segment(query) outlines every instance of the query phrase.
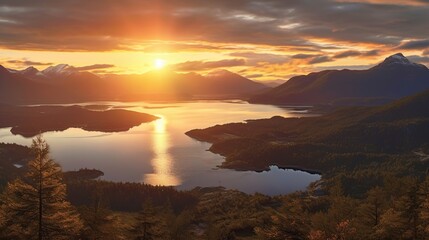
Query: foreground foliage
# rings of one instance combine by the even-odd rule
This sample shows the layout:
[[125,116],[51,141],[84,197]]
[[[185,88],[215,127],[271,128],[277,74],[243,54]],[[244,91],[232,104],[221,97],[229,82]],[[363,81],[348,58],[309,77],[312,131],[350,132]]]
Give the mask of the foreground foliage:
[[2,220],[1,224],[3,235],[9,238],[16,239],[70,239],[79,234],[83,226],[81,221],[77,212],[66,199],[66,187],[62,180],[62,174],[61,169],[49,156],[49,147],[40,136],[33,140],[32,148],[35,158],[28,163],[28,171],[23,179],[17,179],[8,184],[1,198],[0,216]]

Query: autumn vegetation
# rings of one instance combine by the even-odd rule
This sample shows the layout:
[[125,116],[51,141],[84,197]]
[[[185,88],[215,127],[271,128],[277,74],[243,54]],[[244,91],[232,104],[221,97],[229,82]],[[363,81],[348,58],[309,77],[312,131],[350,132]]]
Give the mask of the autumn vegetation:
[[429,93],[424,93],[383,107],[343,109],[320,117],[299,119],[286,119],[278,117],[241,123],[221,125],[203,130],[197,130],[187,133],[198,139],[214,143],[211,150],[226,156],[226,161],[222,166],[236,169],[257,170],[264,169],[272,164],[322,172],[322,179],[313,183],[304,191],[278,196],[268,196],[256,193],[251,195],[221,187],[207,188],[198,188],[188,191],[179,191],[171,187],[154,186],[137,183],[116,183],[97,179],[104,173],[97,170],[89,169],[63,173],[59,165],[50,158],[48,144],[39,136],[34,139],[32,147],[28,148],[14,144],[0,144],[0,239],[208,239],[219,240],[240,239],[347,240],[419,240],[429,239],[429,190],[427,129],[428,109],[426,105]]
[[[49,156],[49,146],[40,136],[34,139],[31,151],[27,151],[33,158],[28,163],[24,173],[16,173],[4,187],[1,199],[0,212],[1,239],[307,239],[311,240],[336,239],[426,239],[429,234],[429,179],[424,168],[414,159],[392,159],[388,164],[382,162],[369,166],[335,170],[323,177],[321,181],[312,184],[304,191],[282,196],[267,196],[260,194],[249,195],[238,191],[221,188],[197,188],[191,191],[181,192],[169,187],[159,187],[134,183],[115,183],[93,179],[99,176],[98,170],[85,170],[63,174],[60,168]],[[2,146],[2,149],[12,148],[11,152],[17,151],[15,145]]]

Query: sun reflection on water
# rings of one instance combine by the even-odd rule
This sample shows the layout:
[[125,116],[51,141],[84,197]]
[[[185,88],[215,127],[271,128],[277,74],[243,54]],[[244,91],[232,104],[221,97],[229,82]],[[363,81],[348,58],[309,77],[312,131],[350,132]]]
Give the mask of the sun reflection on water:
[[174,175],[173,168],[173,160],[171,155],[168,151],[170,145],[169,136],[166,127],[167,122],[164,117],[162,117],[154,122],[154,128],[152,136],[152,148],[154,153],[154,157],[151,161],[154,171],[154,173],[144,175],[144,182],[148,184],[155,185],[171,186],[175,186],[180,185],[181,181],[178,177]]

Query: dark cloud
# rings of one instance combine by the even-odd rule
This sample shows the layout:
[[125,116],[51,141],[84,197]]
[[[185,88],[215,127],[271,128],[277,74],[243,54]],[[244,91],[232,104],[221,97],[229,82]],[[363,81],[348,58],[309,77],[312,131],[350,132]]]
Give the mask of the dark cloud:
[[[0,2],[0,47],[14,49],[29,49],[59,51],[71,50],[88,51],[102,51],[118,49],[141,49],[140,43],[156,40],[187,42],[231,43],[259,44],[316,50],[337,47],[335,41],[354,43],[369,43],[389,47],[397,46],[405,40],[426,38],[429,19],[427,0],[415,0],[409,4],[405,1],[397,1],[387,4],[381,4],[378,0],[345,2],[330,0],[301,1],[297,0],[286,1],[282,0],[222,0],[212,1],[190,0],[160,0],[154,1],[118,0],[50,0],[28,1],[4,0]],[[333,41],[331,45],[321,44],[313,39],[323,39]],[[214,46],[204,45],[198,46],[208,50]],[[146,50],[160,49],[155,46]],[[415,5],[417,1],[423,4]]]
[[140,49],[136,46],[133,47],[133,50],[141,50],[145,52],[175,52],[192,51],[207,50],[211,51],[232,50],[236,50],[239,48],[233,45],[231,45],[225,46],[209,44],[193,43],[175,43],[167,42],[169,43],[160,42],[158,43],[144,43],[145,46],[141,49]]
[[109,64],[93,64],[93,65],[78,67],[74,67],[76,70],[83,71],[97,70],[102,69],[111,68],[116,66]]
[[419,63],[425,63],[425,64],[429,63],[429,58],[428,56],[424,56],[412,55],[413,56],[408,56],[407,58],[414,62]]
[[334,61],[328,56],[318,56],[314,57],[311,59],[310,60],[308,63],[310,64],[314,64],[327,62]]
[[350,51],[345,51],[334,54],[333,58],[337,59],[350,57],[367,56],[377,56],[379,55],[379,51],[378,50],[374,50],[362,52],[363,51],[358,51],[348,50]]
[[244,52],[238,52],[234,53],[229,54],[235,57],[239,57],[246,58],[248,63],[252,65],[263,62],[266,63],[279,64],[287,62],[290,60],[290,57],[286,55],[270,54],[264,53]]
[[376,56],[380,55],[380,50],[372,50],[370,51],[365,52],[364,51],[363,56]]
[[362,53],[358,51],[354,51],[350,50],[352,51],[346,51],[338,53],[333,56],[333,58],[345,58],[349,57],[360,56],[361,54]]
[[199,71],[208,70],[227,67],[242,66],[246,64],[246,63],[244,59],[224,59],[226,60],[212,61],[189,61],[181,63],[180,63],[170,66],[173,70],[180,71]]
[[24,66],[44,66],[51,65],[54,63],[40,62],[27,60],[23,59],[24,60],[11,60],[7,61],[7,63],[19,65]]
[[408,41],[400,45],[398,48],[403,49],[409,50],[410,49],[424,49],[429,47],[429,39],[426,39],[424,40]]
[[318,55],[306,54],[295,54],[297,55],[293,55],[292,58],[295,59],[308,59],[313,58]]

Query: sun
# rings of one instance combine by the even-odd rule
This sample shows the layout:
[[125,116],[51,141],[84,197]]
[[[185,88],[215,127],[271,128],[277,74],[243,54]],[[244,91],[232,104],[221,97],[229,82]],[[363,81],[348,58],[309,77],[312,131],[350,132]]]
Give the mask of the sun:
[[161,69],[165,67],[166,65],[166,61],[163,59],[158,59],[160,58],[156,59],[155,59],[154,63],[154,67],[157,69]]

